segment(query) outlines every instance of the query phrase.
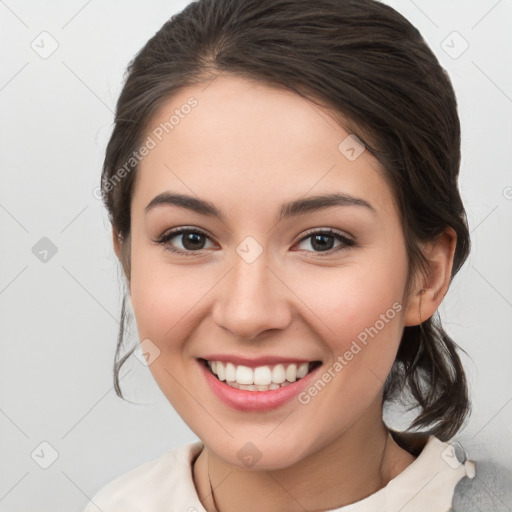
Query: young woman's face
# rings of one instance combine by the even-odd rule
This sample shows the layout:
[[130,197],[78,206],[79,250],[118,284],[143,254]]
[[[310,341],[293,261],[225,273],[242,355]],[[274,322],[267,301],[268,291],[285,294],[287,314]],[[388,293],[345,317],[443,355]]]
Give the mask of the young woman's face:
[[[153,118],[146,142],[148,152],[139,165],[131,209],[131,300],[144,350],[149,353],[150,369],[163,393],[198,437],[222,459],[245,468],[251,455],[263,469],[286,467],[327,446],[349,430],[380,420],[382,387],[395,358],[404,323],[407,258],[401,224],[393,196],[377,160],[318,107],[297,94],[223,74],[211,83],[182,88]],[[256,388],[237,389],[212,374],[204,361],[222,361],[213,365],[220,377],[246,384],[256,377]],[[305,368],[312,371],[297,381],[296,367],[300,378]]]

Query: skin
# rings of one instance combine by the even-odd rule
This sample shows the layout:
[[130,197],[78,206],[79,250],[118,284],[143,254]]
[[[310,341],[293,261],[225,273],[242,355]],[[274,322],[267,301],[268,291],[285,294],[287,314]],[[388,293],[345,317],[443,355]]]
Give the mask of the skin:
[[[350,134],[319,107],[295,93],[225,73],[207,86],[200,84],[182,89],[153,116],[151,127],[164,122],[193,95],[199,103],[140,163],[131,206],[131,236],[123,247],[114,232],[114,247],[121,260],[130,252],[131,265],[127,274],[140,340],[150,339],[161,352],[149,367],[165,397],[206,446],[193,465],[193,479],[206,511],[214,511],[208,476],[213,484],[216,505],[221,512],[324,510],[358,501],[382,488],[415,459],[392,440],[382,420],[382,387],[393,363],[404,326],[417,324],[434,314],[449,285],[456,234],[451,229],[422,248],[429,261],[429,276],[412,276],[414,287],[407,298],[408,261],[400,216],[380,163],[367,151],[351,162],[337,147]],[[196,359],[215,352],[248,356],[275,355],[321,361],[326,369],[366,329],[397,302],[403,307],[307,406],[294,399],[273,411],[240,413],[217,400],[200,373]],[[370,203],[374,210],[361,206],[337,206],[278,221],[281,203],[334,191],[349,194]],[[208,200],[224,213],[223,221],[167,203],[145,210],[155,196],[170,191]],[[163,234],[181,225],[205,231],[204,248],[186,257],[169,251],[172,246],[185,250],[182,234],[163,245],[154,242]],[[316,233],[331,227],[356,242],[346,247],[334,238],[326,238],[334,247],[326,255],[303,233],[314,228]],[[250,264],[235,251],[247,236],[254,238],[264,251]],[[249,441],[261,452],[261,459],[251,468],[245,466],[236,454]]]

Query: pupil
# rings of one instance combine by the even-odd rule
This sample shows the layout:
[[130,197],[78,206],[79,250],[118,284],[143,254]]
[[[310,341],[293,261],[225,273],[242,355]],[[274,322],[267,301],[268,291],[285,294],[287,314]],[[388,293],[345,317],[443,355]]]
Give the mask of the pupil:
[[201,249],[205,242],[201,243],[201,239],[202,235],[197,233],[189,233],[185,235],[184,234],[182,240],[183,244],[186,249]]
[[[312,246],[316,249],[323,251],[331,249],[333,246],[333,237],[329,235],[315,235],[312,240]],[[325,243],[326,238],[330,239],[330,243]],[[316,244],[319,243],[318,247]]]

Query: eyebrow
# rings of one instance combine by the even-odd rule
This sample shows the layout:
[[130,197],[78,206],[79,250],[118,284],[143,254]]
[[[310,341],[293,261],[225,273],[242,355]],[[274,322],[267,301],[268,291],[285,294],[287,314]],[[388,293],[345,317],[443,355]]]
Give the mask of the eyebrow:
[[[280,212],[277,220],[281,220],[337,206],[356,206],[365,208],[376,215],[376,210],[370,203],[363,199],[344,193],[331,193],[333,194],[318,195],[285,203],[281,205]],[[221,210],[208,201],[187,195],[169,192],[164,192],[154,197],[146,207],[145,210],[147,212],[158,206],[167,205],[172,205],[187,209],[206,216],[219,218],[224,221],[225,217]]]

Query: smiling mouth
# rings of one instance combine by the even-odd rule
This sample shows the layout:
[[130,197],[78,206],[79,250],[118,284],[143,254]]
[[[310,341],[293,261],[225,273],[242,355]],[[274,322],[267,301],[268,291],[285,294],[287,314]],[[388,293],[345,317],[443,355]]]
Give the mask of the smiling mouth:
[[269,391],[276,390],[289,385],[303,378],[309,373],[322,364],[321,361],[316,361],[300,363],[282,363],[271,365],[264,365],[253,368],[224,361],[212,361],[201,359],[200,360],[218,380],[233,388],[249,391]]

